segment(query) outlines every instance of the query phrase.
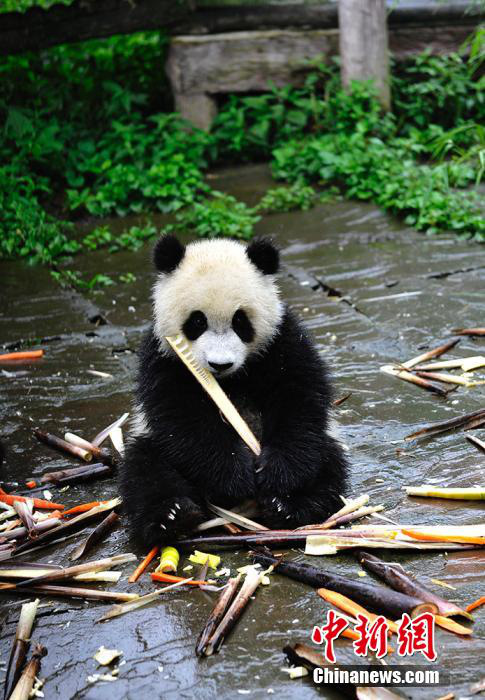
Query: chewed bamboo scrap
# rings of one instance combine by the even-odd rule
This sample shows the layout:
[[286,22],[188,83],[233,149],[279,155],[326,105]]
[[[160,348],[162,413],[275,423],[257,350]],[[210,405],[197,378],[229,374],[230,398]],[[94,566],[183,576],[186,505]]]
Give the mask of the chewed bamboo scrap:
[[127,420],[130,414],[125,412],[121,417],[102,430],[90,441],[93,446],[99,447],[108,437],[112,431],[118,428],[121,428]]
[[32,584],[37,585],[70,578],[82,573],[102,571],[132,561],[136,559],[135,554],[122,554],[64,568],[59,569],[28,579],[17,584],[19,586],[28,586]]
[[416,371],[416,376],[434,381],[462,386],[470,388],[484,384],[485,381],[476,381],[468,379],[468,378],[448,373],[432,371]]
[[129,600],[124,603],[116,604],[111,608],[100,618],[95,622],[103,622],[135,610],[148,604],[158,599],[161,594],[167,591],[180,586],[185,582],[178,582],[143,596],[136,596],[133,600]]

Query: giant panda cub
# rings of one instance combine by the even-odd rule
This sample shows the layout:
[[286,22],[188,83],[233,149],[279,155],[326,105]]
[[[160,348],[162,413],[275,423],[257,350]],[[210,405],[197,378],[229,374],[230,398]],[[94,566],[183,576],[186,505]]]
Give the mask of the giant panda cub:
[[[153,290],[154,320],[141,346],[136,394],[136,415],[120,474],[120,487],[133,534],[147,546],[189,531],[198,523],[210,517],[205,508],[206,501],[230,508],[250,498],[258,501],[260,521],[271,527],[291,528],[322,521],[342,505],[339,495],[345,492],[347,465],[339,443],[327,432],[331,392],[326,369],[305,329],[280,299],[275,277],[279,266],[279,254],[271,242],[260,239],[246,245],[233,240],[208,240],[183,245],[174,237],[166,234],[156,244],[153,255],[158,275]],[[165,337],[182,333],[190,340],[198,363],[212,372],[261,442],[262,452],[257,458],[227,422],[209,396],[167,344]]]

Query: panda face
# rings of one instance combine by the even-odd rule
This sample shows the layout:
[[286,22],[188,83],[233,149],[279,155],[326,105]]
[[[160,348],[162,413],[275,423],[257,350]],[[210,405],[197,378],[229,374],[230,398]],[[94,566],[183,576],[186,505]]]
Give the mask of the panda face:
[[184,247],[173,236],[164,236],[159,241],[154,251],[155,263],[159,273],[153,292],[154,308],[154,330],[159,340],[161,353],[171,353],[165,337],[183,333],[191,343],[193,353],[198,363],[218,376],[226,376],[242,368],[249,356],[264,349],[276,333],[283,314],[283,308],[274,278],[278,261],[278,253],[269,242],[257,241],[247,246],[233,240],[221,239],[196,242]]
[[219,376],[231,374],[243,366],[249,353],[250,345],[254,341],[255,333],[253,326],[246,312],[242,309],[237,309],[228,323],[226,319],[218,318],[209,310],[205,313],[199,309],[191,312],[181,328],[183,332],[192,345],[192,351],[199,364]]

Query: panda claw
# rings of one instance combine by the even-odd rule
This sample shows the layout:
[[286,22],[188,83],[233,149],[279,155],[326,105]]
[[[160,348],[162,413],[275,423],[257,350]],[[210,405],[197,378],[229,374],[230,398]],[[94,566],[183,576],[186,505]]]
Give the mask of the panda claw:
[[175,518],[175,514],[171,513],[169,513],[168,516],[169,519],[174,520]]
[[179,503],[175,503],[175,507],[180,510],[181,508],[180,504]]
[[160,527],[165,530],[166,530],[166,526],[163,524],[161,524]]

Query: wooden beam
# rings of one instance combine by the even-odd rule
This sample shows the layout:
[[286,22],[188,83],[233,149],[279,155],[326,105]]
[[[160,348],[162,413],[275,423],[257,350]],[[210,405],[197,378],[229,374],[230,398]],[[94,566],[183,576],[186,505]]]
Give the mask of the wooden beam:
[[55,5],[48,9],[34,7],[23,13],[0,13],[0,54],[13,54],[29,50],[38,50],[59,44],[74,42],[149,29],[164,29],[170,32],[182,18],[186,18],[189,11],[184,0],[75,0],[70,6]]
[[[293,4],[275,5],[253,0],[253,4],[218,6],[217,0],[201,3],[188,0],[76,0],[69,6],[55,5],[46,10],[36,7],[25,12],[0,13],[0,54],[14,54],[29,50],[37,50],[58,44],[74,42],[143,30],[162,29],[171,34],[205,34],[241,31],[283,29],[336,29],[338,25],[338,13],[335,4]],[[395,7],[395,0],[388,0],[389,27],[413,26],[425,29],[445,25],[472,29],[485,14],[481,5],[462,1],[433,3],[407,3],[405,7]],[[196,4],[197,10],[191,9]]]

